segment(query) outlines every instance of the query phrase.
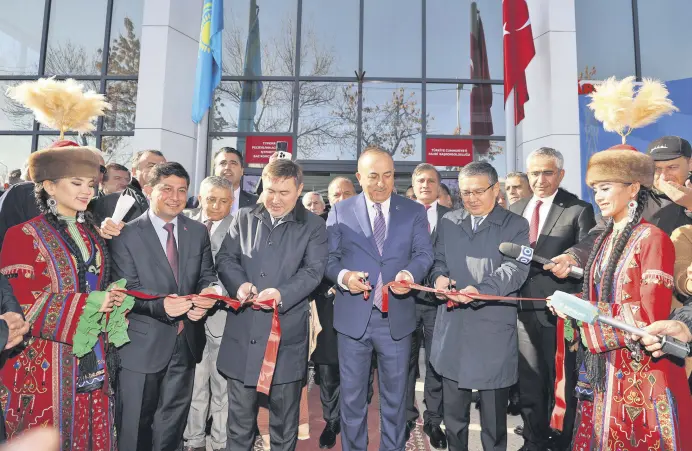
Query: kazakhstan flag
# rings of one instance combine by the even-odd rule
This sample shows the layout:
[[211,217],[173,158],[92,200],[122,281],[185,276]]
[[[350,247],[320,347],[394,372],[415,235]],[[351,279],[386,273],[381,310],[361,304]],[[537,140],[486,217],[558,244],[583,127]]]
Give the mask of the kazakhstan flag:
[[220,82],[222,70],[223,18],[223,0],[204,0],[196,75],[195,89],[192,112],[192,119],[195,123],[199,123],[211,105],[214,91]]

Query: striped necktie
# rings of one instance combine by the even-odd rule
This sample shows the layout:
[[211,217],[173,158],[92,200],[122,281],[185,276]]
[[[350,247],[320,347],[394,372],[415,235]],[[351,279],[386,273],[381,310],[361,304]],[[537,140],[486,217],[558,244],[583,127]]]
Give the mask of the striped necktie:
[[[386,222],[382,210],[382,205],[379,203],[374,203],[374,207],[376,211],[374,222],[373,232],[378,250],[381,256],[383,255],[383,247],[386,235]],[[380,272],[373,294],[373,304],[380,312],[382,308],[382,276]]]

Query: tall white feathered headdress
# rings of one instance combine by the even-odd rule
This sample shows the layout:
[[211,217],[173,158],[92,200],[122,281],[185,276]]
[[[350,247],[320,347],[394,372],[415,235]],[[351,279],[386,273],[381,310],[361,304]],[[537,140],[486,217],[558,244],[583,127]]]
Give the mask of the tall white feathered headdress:
[[593,101],[587,106],[594,111],[595,118],[601,122],[605,130],[618,133],[622,138],[622,143],[625,144],[626,138],[633,130],[654,123],[663,115],[669,115],[679,110],[668,97],[668,90],[662,82],[651,79],[644,79],[635,95],[635,77],[631,76],[618,81],[613,76],[602,83],[595,86],[595,91],[589,95]]
[[105,101],[104,95],[91,91],[84,92],[84,86],[72,79],[59,81],[52,78],[43,78],[36,81],[22,83],[7,90],[7,96],[32,110],[37,121],[45,126],[59,131],[61,141],[66,131],[74,131],[83,134],[95,130],[94,119],[105,114],[105,110],[111,109],[111,105]]

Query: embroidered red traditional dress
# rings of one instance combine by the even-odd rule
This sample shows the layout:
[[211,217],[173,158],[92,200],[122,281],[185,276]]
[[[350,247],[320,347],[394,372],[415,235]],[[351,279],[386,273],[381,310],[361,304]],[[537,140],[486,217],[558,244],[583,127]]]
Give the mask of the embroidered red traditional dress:
[[[576,395],[579,399],[572,450],[633,451],[637,450],[686,451],[692,450],[692,400],[683,367],[667,358],[653,359],[645,351],[635,352],[639,347],[620,331],[598,322],[596,325],[581,325],[579,332],[580,346],[585,346],[593,354],[603,354],[606,360],[605,391],[593,390],[581,373]],[[605,240],[594,263],[588,280],[591,300],[602,313],[641,327],[658,320],[666,320],[670,313],[673,285],[674,248],[669,237],[659,229],[647,223],[642,223],[635,227],[618,262],[613,281],[613,303],[596,302],[599,286],[595,282],[608,261],[614,240],[612,235]],[[556,387],[557,406],[564,405],[565,392],[559,381]],[[565,340],[558,340],[558,355],[564,355]],[[553,427],[561,425],[560,413],[553,416]],[[564,363],[558,360],[560,369]]]
[[[0,255],[0,270],[8,278],[28,320],[32,325],[29,343],[23,351],[6,362],[0,374],[0,398],[5,415],[8,438],[34,427],[53,426],[59,430],[61,438],[61,450],[116,450],[112,399],[101,388],[85,393],[77,393],[78,361],[73,352],[73,340],[81,314],[87,304],[89,293],[79,292],[77,261],[67,244],[43,215],[10,229],[6,235]],[[93,282],[89,285],[101,287],[104,275],[102,260],[104,253],[91,231],[77,223],[77,229],[91,258],[87,278]],[[95,348],[99,366],[104,367],[102,340]]]

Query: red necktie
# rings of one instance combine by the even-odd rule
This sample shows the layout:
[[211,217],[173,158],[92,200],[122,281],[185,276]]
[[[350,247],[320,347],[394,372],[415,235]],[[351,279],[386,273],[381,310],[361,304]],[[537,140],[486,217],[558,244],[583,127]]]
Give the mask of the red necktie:
[[[174,231],[174,223],[167,223],[164,227],[168,234],[166,244],[166,253],[169,264],[172,270],[177,284],[178,284],[178,251],[175,238]],[[177,331],[178,335],[183,329],[184,325],[182,320],[178,322]]]
[[539,226],[540,220],[540,208],[543,202],[541,200],[537,200],[531,219],[530,224],[530,233],[529,235],[530,245],[533,249],[535,247],[538,237]]
[[[424,207],[426,211],[426,216],[427,218],[427,213],[428,211],[431,207],[431,205],[425,205]],[[429,234],[431,233],[432,229],[431,225],[428,219],[428,230]]]

